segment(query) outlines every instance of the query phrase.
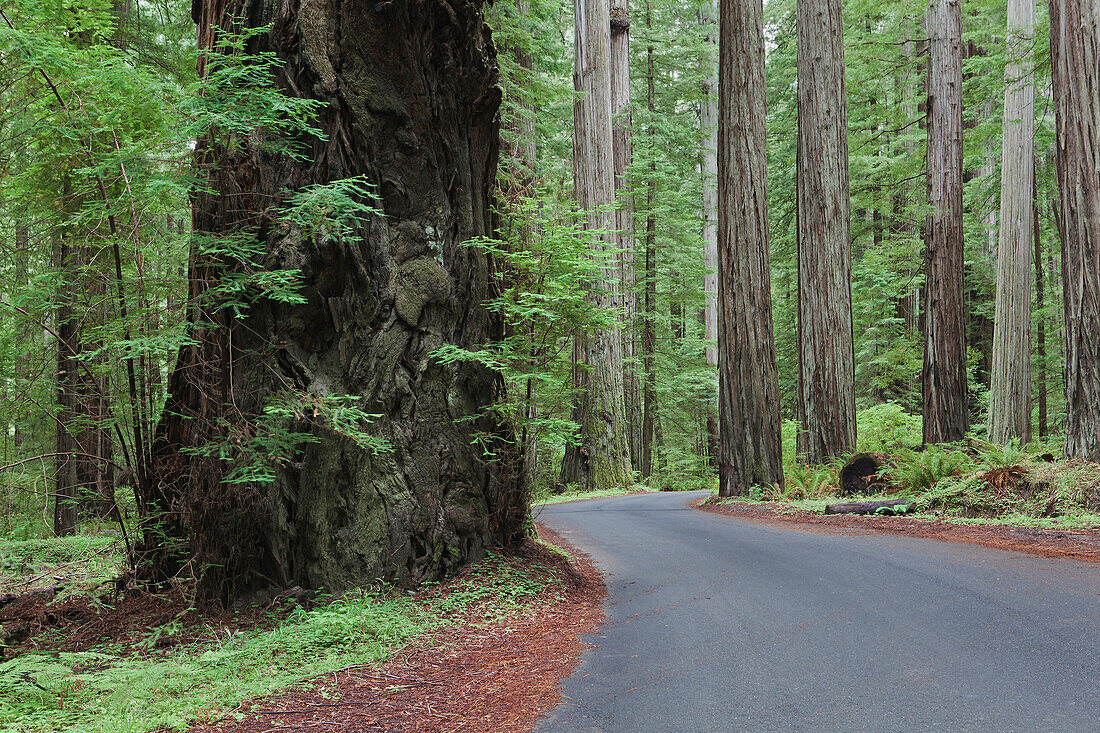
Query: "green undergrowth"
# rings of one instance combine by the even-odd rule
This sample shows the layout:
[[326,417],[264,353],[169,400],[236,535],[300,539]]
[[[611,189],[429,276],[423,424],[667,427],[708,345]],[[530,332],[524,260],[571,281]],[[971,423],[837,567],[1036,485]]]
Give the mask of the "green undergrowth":
[[568,491],[561,493],[544,492],[536,495],[532,505],[535,506],[562,503],[572,501],[650,492],[654,490],[642,485],[636,485],[631,487],[614,488],[605,490],[581,491]]
[[382,587],[350,593],[310,610],[300,607],[249,630],[211,627],[203,641],[159,649],[157,640],[175,636],[180,630],[178,622],[150,630],[147,644],[124,650],[112,643],[80,652],[26,652],[0,664],[0,730],[27,733],[74,731],[113,733],[188,729],[192,724],[236,717],[240,704],[349,666],[379,662],[424,634],[451,625],[491,623],[531,605],[531,601],[559,581],[547,566],[517,558],[490,555],[453,582],[427,587],[415,597],[396,589]]
[[45,539],[16,540],[0,538],[0,595],[16,594],[60,584],[67,593],[86,592],[116,577],[125,564],[124,543],[115,532],[100,532]]
[[[999,446],[973,436],[957,444],[921,446],[921,418],[907,413],[900,406],[888,403],[861,410],[857,415],[857,451],[822,465],[805,465],[797,460],[797,423],[788,420],[783,426],[784,486],[755,486],[748,495],[731,501],[765,503],[784,513],[803,511],[822,513],[826,504],[844,501],[908,499],[912,502],[907,516],[920,520],[943,520],[960,523],[994,523],[1018,526],[1058,528],[1100,528],[1100,464],[1053,459],[1062,452],[1057,440],[1037,441],[1025,447],[1015,442]],[[872,453],[887,456],[886,467],[878,472],[884,483],[881,492],[842,498],[840,491],[840,470],[855,453]]]

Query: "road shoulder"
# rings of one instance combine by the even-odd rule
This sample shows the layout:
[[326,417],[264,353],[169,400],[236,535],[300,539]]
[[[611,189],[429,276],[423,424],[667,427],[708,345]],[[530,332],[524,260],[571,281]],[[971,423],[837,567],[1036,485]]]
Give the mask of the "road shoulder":
[[699,510],[758,523],[823,534],[854,534],[874,532],[973,544],[999,549],[1023,552],[1050,558],[1067,558],[1100,564],[1100,532],[1085,529],[1058,530],[991,524],[969,525],[956,524],[942,519],[845,515],[825,515],[790,508],[774,502],[770,503],[725,501],[718,503],[709,498],[703,498],[691,502],[691,506]]

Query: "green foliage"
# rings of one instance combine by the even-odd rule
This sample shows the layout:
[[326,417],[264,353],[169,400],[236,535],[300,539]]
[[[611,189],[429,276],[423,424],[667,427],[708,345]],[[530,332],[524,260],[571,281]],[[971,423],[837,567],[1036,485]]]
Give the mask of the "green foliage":
[[364,400],[353,395],[316,394],[302,391],[285,391],[271,400],[258,420],[242,422],[225,419],[221,426],[224,439],[183,451],[192,455],[216,458],[231,465],[222,481],[229,484],[272,483],[279,467],[287,465],[304,445],[320,442],[321,436],[307,427],[312,426],[337,433],[359,447],[376,454],[393,450],[388,442],[368,432],[368,426],[378,415],[366,413],[359,405]]
[[875,452],[891,454],[918,447],[922,442],[922,421],[920,416],[909,414],[901,405],[891,402],[886,402],[857,411],[857,451],[862,452]]
[[487,621],[493,621],[508,615],[545,590],[548,585],[548,577],[544,568],[538,565],[522,566],[489,552],[484,559],[473,565],[464,577],[461,586],[448,592],[430,604],[433,610],[445,617],[450,617],[476,611]]
[[973,467],[973,460],[963,452],[950,446],[931,445],[920,451],[911,451],[901,454],[896,465],[891,466],[885,470],[891,481],[906,490],[917,493],[927,491],[945,479],[959,476]]
[[[0,665],[0,728],[25,733],[81,729],[110,732],[181,729],[220,710],[231,710],[243,701],[347,666],[381,661],[412,636],[437,626],[441,622],[403,599],[372,591],[347,596],[311,611],[299,610],[273,629],[242,634],[229,633],[209,644],[179,647],[149,656],[130,656],[92,651],[51,655],[28,652]],[[173,631],[163,628],[151,630],[150,639]]]

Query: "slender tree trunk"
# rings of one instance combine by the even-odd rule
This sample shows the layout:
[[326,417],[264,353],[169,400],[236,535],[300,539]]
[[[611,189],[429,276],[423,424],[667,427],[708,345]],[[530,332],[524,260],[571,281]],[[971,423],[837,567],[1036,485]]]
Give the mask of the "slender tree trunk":
[[1037,324],[1036,360],[1038,365],[1036,373],[1036,391],[1038,395],[1038,430],[1040,439],[1048,434],[1047,378],[1046,319],[1044,311],[1045,293],[1043,254],[1041,239],[1041,230],[1039,216],[1037,183],[1033,171],[1032,182],[1033,186],[1032,213]]
[[73,262],[74,256],[70,238],[65,232],[57,237],[55,258],[64,281],[58,295],[58,304],[56,309],[57,355],[56,390],[59,407],[55,443],[56,458],[55,469],[53,527],[55,536],[73,535],[78,523],[78,495],[79,487],[77,467],[77,445],[72,428],[77,418],[77,381],[79,377],[76,357],[79,352],[79,335],[78,322],[74,316],[76,309],[76,290],[74,284]]
[[965,335],[963,223],[962,75],[961,64],[961,20],[959,0],[931,0],[928,7],[927,30],[929,38],[928,115],[928,173],[929,191],[928,248],[926,256],[925,353],[923,372],[923,436],[926,443],[961,441],[967,430],[967,388]]
[[831,457],[836,457],[855,448],[854,360],[851,289],[850,212],[846,96],[844,70],[842,4],[840,0],[799,0],[797,5],[798,81],[797,218],[798,243],[799,363],[799,453],[807,463],[818,464]]
[[[15,234],[15,261],[16,265],[15,282],[15,289],[20,290],[26,288],[29,284],[30,237],[27,227],[17,224]],[[24,346],[18,357],[16,364],[16,375],[18,380],[19,388],[23,388],[31,374],[31,361],[34,342],[31,330],[24,328],[20,334]],[[19,415],[12,415],[13,443],[16,449],[22,447],[27,438],[27,431],[23,416]]]
[[[611,118],[610,7],[608,0],[574,0],[576,23],[574,81],[578,95],[574,104],[574,186],[578,205],[585,214],[585,229],[592,234],[594,247],[605,256],[616,247],[614,204],[614,167]],[[626,427],[621,333],[615,326],[582,336],[587,376],[587,388],[580,396],[580,446],[567,448],[563,461],[562,476],[565,483],[574,483],[584,491],[631,485],[632,477]],[[603,259],[601,283],[587,294],[592,307],[612,311],[618,302],[619,274],[616,257]]]
[[[535,112],[527,90],[523,90],[520,95],[512,121],[512,133],[513,147],[511,154],[513,164],[516,168],[517,192],[520,201],[527,200],[536,195],[534,188],[536,177],[537,155],[537,134],[535,122]],[[537,474],[539,442],[538,432],[531,427],[538,417],[537,388],[534,380],[530,377],[526,380],[524,401],[526,420],[520,436],[520,443],[523,455],[523,469],[527,484],[533,487]],[[521,249],[525,250],[537,235],[537,228],[527,213],[519,213],[518,237]],[[533,59],[531,53],[521,45],[511,50],[517,65],[528,78],[533,72]],[[530,0],[517,0],[515,10],[518,17],[525,18],[530,15]]]
[[[656,336],[655,332],[656,306],[656,222],[654,210],[656,205],[656,162],[653,141],[654,136],[653,121],[655,110],[655,77],[654,48],[651,44],[647,48],[647,108],[650,118],[648,132],[652,159],[647,192],[643,337],[642,342],[644,381],[643,396],[642,452],[641,471],[644,480],[651,475],[653,467],[653,450],[657,417],[655,366]],[[652,31],[652,13],[650,3],[646,2],[646,29]]]
[[[717,378],[718,352],[717,348],[718,328],[717,306],[718,284],[718,88],[718,0],[708,0],[701,6],[700,22],[703,27],[708,71],[703,83],[702,97],[700,103],[700,123],[702,138],[702,153],[701,158],[703,223],[702,234],[706,274],[704,278],[705,303],[704,309],[705,362],[714,369]],[[707,419],[708,450],[711,463],[717,467],[719,435],[717,409],[717,382],[715,384],[714,398],[708,402]]]
[[[201,49],[217,54],[218,31],[242,22],[256,25],[247,52],[272,51],[284,60],[287,85],[324,103],[315,123],[323,132],[303,159],[238,141],[232,147],[219,138],[201,141],[195,155],[206,185],[195,193],[193,223],[197,242],[259,231],[266,266],[298,270],[303,304],[259,300],[241,317],[211,298],[228,264],[194,249],[189,277],[193,345],[182,348],[169,383],[169,398],[154,444],[155,481],[142,488],[142,498],[161,522],[156,531],[184,540],[185,547],[162,549],[154,531],[144,541],[158,551],[154,579],[199,567],[205,594],[226,599],[260,586],[297,585],[336,591],[382,577],[410,584],[447,573],[483,556],[490,546],[520,541],[528,514],[514,437],[488,409],[504,389],[499,375],[474,363],[443,364],[431,356],[443,343],[476,348],[503,335],[502,321],[483,306],[498,281],[494,258],[463,243],[488,234],[499,142],[497,64],[479,0],[419,0],[370,4],[351,0],[302,0],[270,18],[248,0],[201,0],[195,4]],[[381,214],[355,225],[355,239],[324,237],[269,218],[289,189],[361,175],[374,184]],[[272,467],[271,481],[224,484],[230,464],[201,452],[264,429],[264,408],[275,400],[302,405],[276,427],[297,443]],[[360,428],[389,446],[378,452],[363,446],[310,406],[330,395],[350,395],[374,419]]]
[[1056,162],[1061,204],[1062,257],[1066,342],[1066,457],[1100,461],[1100,4],[1095,0],[1050,0],[1050,23],[1056,126]]
[[1009,62],[1006,66],[1002,158],[1000,229],[997,262],[997,285],[988,433],[990,441],[1002,444],[1017,438],[1023,445],[1031,441],[1031,302],[1034,175],[1034,115],[1035,93],[1029,59],[1035,19],[1035,0],[1008,0],[1008,44]]
[[773,332],[767,214],[763,10],[761,0],[721,0],[719,95],[719,301],[719,407],[721,442],[719,454],[719,494],[725,496],[746,494],[753,485],[783,484],[781,449],[778,379]]
[[620,305],[624,320],[622,339],[624,374],[624,401],[627,420],[627,430],[632,467],[640,471],[642,406],[641,387],[637,366],[638,342],[635,322],[637,309],[633,194],[627,178],[633,155],[630,77],[630,23],[629,0],[611,0],[611,82],[612,126],[616,208],[616,224],[620,253]]

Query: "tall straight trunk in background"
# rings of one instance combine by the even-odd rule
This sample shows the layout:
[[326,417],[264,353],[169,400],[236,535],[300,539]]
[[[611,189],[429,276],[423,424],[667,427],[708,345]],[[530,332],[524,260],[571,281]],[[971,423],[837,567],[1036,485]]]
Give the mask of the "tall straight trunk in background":
[[1003,444],[1014,438],[1025,444],[1031,439],[1031,279],[1033,224],[1034,124],[1035,91],[1029,59],[1035,15],[1035,0],[1008,0],[1008,62],[1005,72],[1000,227],[997,261],[997,275],[988,434],[990,441]]
[[[525,90],[518,102],[513,118],[513,142],[512,157],[517,170],[520,199],[528,199],[535,196],[534,184],[536,176],[537,150],[535,112],[529,96],[531,90]],[[539,441],[537,432],[530,428],[538,416],[536,397],[537,388],[533,378],[528,376],[525,387],[525,412],[527,420],[519,436],[523,454],[523,468],[527,484],[533,486],[537,475]],[[525,249],[533,242],[538,232],[530,214],[521,214],[517,233],[521,249]],[[533,71],[534,66],[531,52],[520,44],[511,51],[517,65],[523,71],[525,80]],[[530,12],[530,0],[516,0],[515,13],[520,18],[526,18]]]
[[641,384],[636,362],[638,341],[635,325],[637,308],[634,227],[634,209],[633,196],[627,177],[632,160],[632,126],[630,80],[629,30],[630,26],[629,0],[610,0],[612,129],[616,210],[616,224],[620,253],[620,303],[625,327],[622,333],[624,400],[627,422],[628,441],[633,469],[641,470],[642,413]]
[[756,485],[783,484],[778,381],[772,317],[766,182],[764,48],[762,0],[721,0],[720,27],[719,113],[718,322],[720,447],[719,454],[719,493],[723,496],[743,495]]
[[1048,430],[1047,375],[1046,318],[1044,313],[1045,291],[1045,284],[1041,230],[1038,214],[1038,194],[1034,173],[1032,178],[1033,186],[1032,214],[1036,303],[1037,322],[1036,327],[1036,359],[1038,366],[1036,373],[1036,389],[1038,400],[1037,410],[1038,414],[1038,434],[1040,438],[1046,437]]
[[930,0],[926,19],[929,41],[927,166],[929,199],[928,233],[925,272],[925,351],[923,371],[923,438],[926,444],[960,441],[967,430],[967,391],[963,277],[964,267],[963,230],[963,138],[961,44],[961,20],[959,0]]
[[1066,345],[1066,457],[1100,461],[1100,3],[1096,0],[1050,0],[1050,22],[1053,88],[1056,114],[1056,163],[1061,202],[1059,223],[1063,239],[1063,275]]
[[[700,8],[700,20],[704,33],[707,73],[704,79],[700,107],[702,196],[702,232],[705,273],[704,337],[707,342],[705,349],[705,362],[716,370],[718,362],[717,340],[718,328],[717,305],[718,281],[718,235],[717,231],[718,207],[718,48],[718,0],[707,0]],[[708,403],[707,418],[708,450],[712,462],[717,466],[718,436],[717,401]]]
[[799,346],[798,414],[801,425],[798,437],[798,452],[807,463],[818,464],[855,448],[854,360],[851,289],[850,214],[847,118],[841,0],[798,0],[797,7],[798,142],[797,149],[798,334]]
[[[654,49],[651,43],[647,47],[647,109],[650,121],[647,133],[650,141],[651,159],[647,191],[644,286],[644,304],[642,348],[644,372],[641,475],[644,480],[651,475],[653,467],[653,452],[658,418],[657,414],[655,369],[656,269],[656,223],[654,209],[656,202],[656,160],[653,144],[654,131],[653,124],[655,109],[655,72]],[[646,29],[652,31],[652,13],[651,4],[646,2]]]
[[[584,215],[584,224],[602,261],[601,281],[586,295],[592,307],[611,312],[618,302],[619,274],[616,257],[606,257],[617,245],[615,234],[613,155],[611,116],[610,7],[608,0],[575,0],[575,51],[574,84],[578,94],[574,103],[574,186],[577,202]],[[580,427],[580,445],[567,448],[563,461],[562,482],[576,485],[583,490],[596,490],[632,484],[632,476],[626,428],[620,329],[613,326],[579,336],[587,369],[586,388],[580,395],[575,418]]]

